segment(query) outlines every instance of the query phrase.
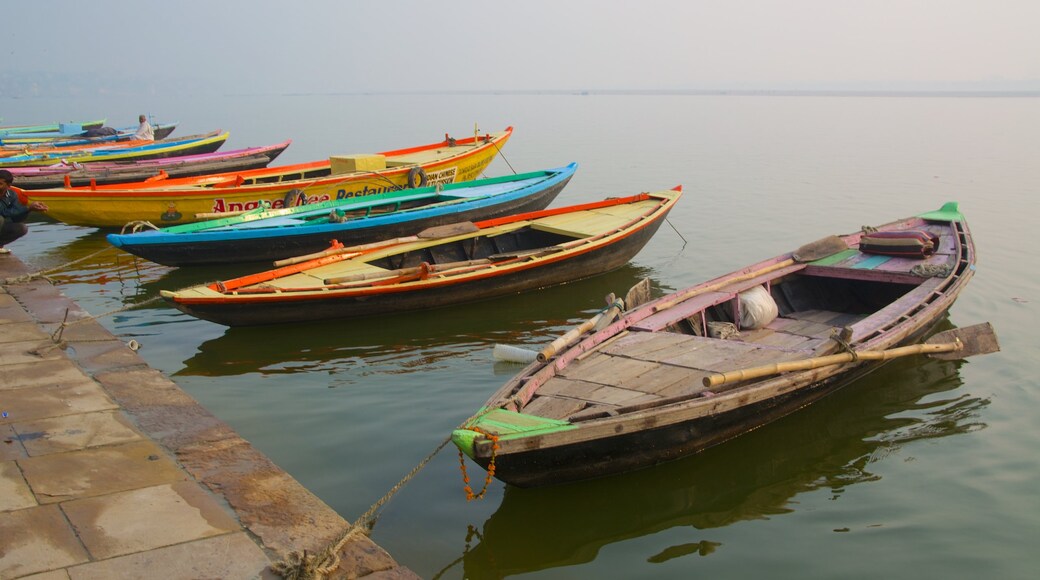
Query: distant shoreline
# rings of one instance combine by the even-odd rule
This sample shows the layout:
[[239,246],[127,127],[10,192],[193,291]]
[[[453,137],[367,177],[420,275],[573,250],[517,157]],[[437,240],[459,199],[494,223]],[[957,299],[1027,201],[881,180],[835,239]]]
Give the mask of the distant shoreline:
[[[733,96],[756,97],[881,97],[906,98],[1040,98],[1040,90],[984,90],[980,89],[944,90],[901,90],[897,89],[859,90],[835,89],[668,89],[656,90],[620,89],[543,89],[509,90],[480,89],[476,90],[372,90],[321,92],[256,93],[252,92],[232,93],[217,93],[211,96],[236,97],[260,97],[373,96],[449,95],[486,96]],[[63,94],[46,93],[38,94],[6,94],[0,89],[0,100],[29,100],[34,99],[100,97],[105,95]],[[112,93],[107,96],[113,98],[133,97],[132,93]]]
[[446,91],[362,91],[319,93],[284,93],[283,96],[346,96],[369,95],[508,95],[531,96],[537,95],[610,96],[772,96],[795,97],[939,97],[972,98],[984,97],[999,98],[1031,98],[1040,97],[1040,90],[835,90],[743,90],[739,89],[695,90],[564,90],[468,90]]

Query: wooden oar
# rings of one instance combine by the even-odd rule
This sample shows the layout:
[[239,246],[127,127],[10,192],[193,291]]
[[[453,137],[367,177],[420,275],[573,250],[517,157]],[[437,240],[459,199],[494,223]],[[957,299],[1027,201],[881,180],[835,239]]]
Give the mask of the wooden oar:
[[360,281],[384,278],[395,281],[399,278],[406,278],[419,275],[424,272],[429,274],[442,273],[451,270],[473,266],[481,266],[493,263],[488,259],[471,260],[436,264],[423,263],[424,265],[384,271],[360,273],[324,279],[323,283],[327,285],[334,285]]
[[979,354],[986,354],[999,351],[1000,347],[991,324],[987,322],[973,326],[955,329],[936,334],[925,343],[877,351],[858,351],[854,353],[844,353],[795,361],[784,362],[706,376],[702,381],[704,386],[709,388],[724,384],[760,378],[791,371],[801,371],[848,363],[860,360],[881,361],[918,354],[923,354],[947,360],[963,358]]

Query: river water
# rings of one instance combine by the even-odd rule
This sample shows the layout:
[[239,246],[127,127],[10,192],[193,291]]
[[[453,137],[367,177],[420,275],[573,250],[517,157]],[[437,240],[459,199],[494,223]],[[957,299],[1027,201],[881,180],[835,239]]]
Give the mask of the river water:
[[[228,149],[295,139],[278,164],[415,145],[513,125],[515,134],[486,173],[492,176],[578,163],[578,172],[554,206],[683,185],[685,193],[668,222],[630,265],[609,275],[502,300],[373,319],[234,329],[194,319],[151,299],[160,291],[248,272],[251,268],[170,269],[107,248],[103,231],[35,220],[29,236],[9,246],[20,258],[49,276],[117,336],[142,343],[142,355],[346,518],[355,520],[429,454],[519,367],[491,360],[495,343],[536,348],[601,309],[604,297],[649,276],[657,293],[681,288],[818,239],[938,208],[947,200],[959,201],[977,242],[978,273],[950,312],[949,325],[995,324],[1003,352],[962,362],[905,359],[792,416],[692,458],[617,477],[553,488],[521,490],[493,482],[484,500],[466,503],[455,448],[445,447],[381,511],[371,536],[402,563],[426,578],[689,578],[695,576],[730,578],[1033,578],[1040,562],[1039,423],[1037,386],[1038,262],[1032,251],[1040,182],[1040,99],[899,96],[573,95],[413,95],[226,96],[214,98],[106,98],[2,100],[0,112],[9,124],[106,116],[112,126],[131,125],[140,111],[180,125],[175,135],[229,129]],[[478,486],[484,472],[468,464]]]

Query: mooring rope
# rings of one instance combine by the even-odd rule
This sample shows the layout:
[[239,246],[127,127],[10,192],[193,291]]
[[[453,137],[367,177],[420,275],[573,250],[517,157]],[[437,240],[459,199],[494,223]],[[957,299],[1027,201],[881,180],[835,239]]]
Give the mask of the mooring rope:
[[148,227],[154,230],[159,230],[160,228],[146,220],[135,220],[124,224],[120,232],[121,235],[126,233],[127,228],[130,228],[132,233],[136,233],[142,230],[143,228]]
[[[320,551],[319,555],[310,555],[305,551],[293,551],[282,561],[272,565],[271,570],[288,580],[317,580],[324,579],[338,568],[341,560],[339,554],[344,545],[352,538],[359,534],[368,536],[375,525],[377,518],[373,517],[376,512],[391,499],[433,459],[452,440],[449,435],[430,453],[417,464],[413,469],[388,491],[364,513],[351,524],[347,531],[339,540]],[[496,407],[489,407],[468,418],[459,425],[460,428],[492,411]]]
[[513,171],[514,175],[518,174],[516,170],[512,166],[511,164],[502,152],[496,141],[491,140],[491,143],[495,148],[498,152],[499,155],[509,168]]
[[97,251],[82,257],[54,267],[23,275],[5,279],[4,284],[15,284],[29,282],[37,278],[46,278],[45,274],[59,270],[61,270],[78,263],[106,252],[116,249],[113,245]]
[[669,218],[666,217],[665,220],[675,232],[684,242],[683,247],[680,251],[685,248],[688,243],[687,239],[680,232],[672,223]]

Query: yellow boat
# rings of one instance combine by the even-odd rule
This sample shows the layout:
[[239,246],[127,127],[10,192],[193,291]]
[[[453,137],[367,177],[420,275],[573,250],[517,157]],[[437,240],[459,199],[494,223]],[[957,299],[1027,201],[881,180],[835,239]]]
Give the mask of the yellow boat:
[[447,137],[438,143],[374,154],[333,156],[326,160],[296,165],[195,177],[106,186],[46,189],[26,191],[29,200],[44,202],[49,208],[45,216],[68,224],[101,227],[117,227],[145,222],[159,227],[233,215],[269,204],[272,209],[318,202],[363,196],[405,188],[469,181],[481,175],[512,134],[512,126],[503,131],[457,139]]

